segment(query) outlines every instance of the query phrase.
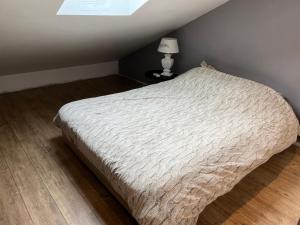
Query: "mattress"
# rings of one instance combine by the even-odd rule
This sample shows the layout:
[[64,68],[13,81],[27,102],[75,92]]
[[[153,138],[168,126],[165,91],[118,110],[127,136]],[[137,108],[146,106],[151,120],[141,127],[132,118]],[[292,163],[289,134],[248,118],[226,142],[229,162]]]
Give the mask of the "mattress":
[[113,190],[125,203],[134,217],[140,225],[195,225],[200,214],[206,206],[220,196],[231,190],[242,178],[271,157],[287,148],[296,141],[299,123],[291,107],[276,91],[259,83],[229,75],[209,68],[195,68],[172,80],[121,93],[72,102],[62,107],[55,119],[56,124],[62,129],[72,143],[106,179]]

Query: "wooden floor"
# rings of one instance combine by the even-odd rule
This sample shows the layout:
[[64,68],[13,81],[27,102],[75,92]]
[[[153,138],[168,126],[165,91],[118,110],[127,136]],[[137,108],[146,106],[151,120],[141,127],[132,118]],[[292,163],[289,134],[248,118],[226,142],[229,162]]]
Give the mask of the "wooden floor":
[[[139,84],[120,76],[111,76],[109,77],[19,92],[10,94],[0,95],[0,225],[12,225],[30,224],[40,225],[55,224],[92,225],[96,224],[109,225],[137,225],[134,220],[111,195],[79,159],[72,152],[64,143],[59,130],[52,124],[52,120],[59,108],[65,103],[79,99],[109,94],[139,87]],[[282,153],[274,157],[267,163],[259,168],[249,175],[229,193],[208,206],[200,216],[198,224],[209,225],[229,224],[282,225],[297,225],[300,215],[300,149],[292,147]]]

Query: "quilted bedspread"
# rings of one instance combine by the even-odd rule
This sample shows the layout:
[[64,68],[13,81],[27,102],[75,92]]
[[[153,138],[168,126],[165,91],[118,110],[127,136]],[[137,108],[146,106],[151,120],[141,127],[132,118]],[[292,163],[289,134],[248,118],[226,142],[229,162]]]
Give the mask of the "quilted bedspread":
[[69,103],[61,108],[56,118],[56,123],[71,136],[75,145],[107,179],[115,192],[121,196],[140,225],[195,225],[199,215],[207,205],[233,188],[242,178],[271,157],[287,148],[296,141],[298,126],[298,122],[290,106],[279,94],[270,88],[258,83],[206,68],[195,68],[173,80],[121,93]]

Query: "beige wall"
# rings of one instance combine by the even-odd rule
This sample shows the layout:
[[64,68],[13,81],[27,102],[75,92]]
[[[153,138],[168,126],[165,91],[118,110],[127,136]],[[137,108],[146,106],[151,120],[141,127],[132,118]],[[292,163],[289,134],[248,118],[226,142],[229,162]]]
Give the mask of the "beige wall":
[[189,0],[189,4],[186,4],[186,0],[150,0],[139,10],[132,16],[122,17],[100,16],[55,16],[63,0],[49,0],[45,1],[37,0],[1,0],[0,7],[0,75],[29,72],[33,71],[57,68],[76,65],[80,65],[103,62],[117,60],[123,56],[147,44],[160,36],[185,24],[220,5],[228,0]]
[[113,61],[111,62],[107,62],[101,63],[82,66],[69,67],[57,69],[47,70],[16,74],[12,75],[0,76],[0,93],[10,92],[50,85],[54,84],[71,82],[72,81],[101,77],[114,74],[118,74],[118,61]]

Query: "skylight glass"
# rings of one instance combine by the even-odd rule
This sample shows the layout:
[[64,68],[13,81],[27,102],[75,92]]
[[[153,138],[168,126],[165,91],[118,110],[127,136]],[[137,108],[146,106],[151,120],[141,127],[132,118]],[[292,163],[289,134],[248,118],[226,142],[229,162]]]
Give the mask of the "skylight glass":
[[131,15],[146,3],[149,0],[65,0],[56,15],[104,15],[112,16],[116,15],[123,16],[127,16]]

